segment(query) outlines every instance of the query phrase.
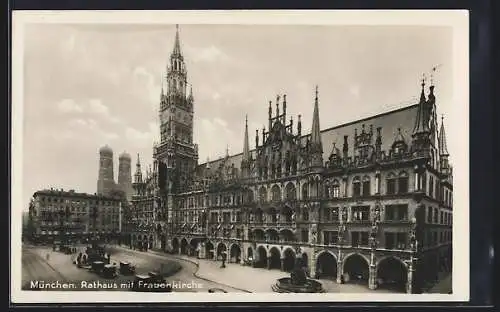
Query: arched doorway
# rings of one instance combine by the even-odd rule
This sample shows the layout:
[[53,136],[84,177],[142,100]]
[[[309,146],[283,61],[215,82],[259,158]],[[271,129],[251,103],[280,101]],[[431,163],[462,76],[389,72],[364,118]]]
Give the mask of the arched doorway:
[[217,260],[222,260],[222,254],[225,252],[227,252],[227,248],[225,244],[221,243],[219,243],[217,247]]
[[407,269],[405,264],[399,259],[392,257],[388,257],[383,259],[378,263],[377,270],[377,277],[378,287],[395,291],[402,292],[406,292],[407,274]]
[[196,256],[197,254],[198,243],[199,243],[198,239],[194,238],[190,240],[190,245],[189,243],[190,248],[189,253],[190,256]]
[[280,238],[285,242],[294,242],[295,240],[295,235],[292,230],[288,229],[282,229],[279,233]]
[[257,253],[258,257],[256,260],[257,260],[255,263],[255,267],[261,268],[265,268],[267,265],[267,254],[266,250],[263,246],[259,246],[257,249]]
[[166,239],[165,235],[161,235],[160,242],[161,246],[161,250],[166,250]]
[[187,255],[188,243],[186,239],[184,237],[181,241],[180,249],[180,253],[183,255]]
[[344,282],[350,282],[354,283],[367,284],[369,276],[369,264],[365,258],[359,254],[353,254],[349,256],[344,260],[344,270],[343,268],[344,276]]
[[209,241],[208,240],[205,244],[205,250],[206,258],[209,259],[214,259],[214,245]]
[[179,253],[179,242],[177,238],[173,238],[172,241],[172,253]]
[[337,261],[334,255],[328,251],[323,251],[325,252],[320,253],[317,259],[316,268],[317,274],[317,278],[320,278],[335,279],[337,275]]
[[252,247],[248,247],[247,252],[247,259],[248,261],[252,261],[254,260],[253,255],[253,251]]
[[239,245],[237,244],[233,244],[230,249],[230,255],[229,262],[232,262],[239,263],[241,259],[241,250]]
[[281,269],[281,258],[279,249],[275,247],[272,247],[270,250],[270,258],[269,269]]
[[295,257],[296,259],[295,253],[291,248],[287,248],[284,252],[284,257],[283,270],[287,272],[291,272],[294,267],[295,263]]
[[150,235],[149,237],[147,249],[151,249],[154,248],[154,239],[153,235]]

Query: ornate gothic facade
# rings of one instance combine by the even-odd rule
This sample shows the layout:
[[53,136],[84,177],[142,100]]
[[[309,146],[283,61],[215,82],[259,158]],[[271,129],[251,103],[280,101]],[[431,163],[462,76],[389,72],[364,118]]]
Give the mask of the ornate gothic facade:
[[135,194],[133,200],[135,230],[129,235],[132,248],[153,248],[215,260],[226,254],[228,261],[270,269],[291,270],[295,257],[304,257],[310,276],[321,278],[333,278],[344,284],[359,279],[372,289],[400,284],[407,293],[418,292],[428,283],[436,280],[440,271],[451,270],[452,168],[448,161],[444,124],[438,131],[434,85],[426,89],[423,81],[419,103],[393,111],[325,130],[320,129],[320,104],[318,88],[311,100],[313,119],[311,132],[304,135],[299,114],[296,126],[287,116],[286,95],[276,97],[275,109],[270,101],[268,109],[268,128],[255,132],[255,149],[249,149],[249,126],[245,125],[243,153],[200,164],[198,160],[198,146],[193,143],[193,128],[194,100],[192,92],[187,93],[187,73],[177,31],[166,77],[167,90],[160,94],[160,143],[154,146],[153,168],[143,177],[139,161],[134,179]]

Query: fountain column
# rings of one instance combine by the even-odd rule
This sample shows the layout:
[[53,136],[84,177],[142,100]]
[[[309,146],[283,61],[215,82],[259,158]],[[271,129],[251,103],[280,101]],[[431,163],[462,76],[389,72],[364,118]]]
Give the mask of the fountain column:
[[337,276],[336,281],[338,284],[342,284],[343,282],[343,260],[340,256],[339,259],[337,262]]

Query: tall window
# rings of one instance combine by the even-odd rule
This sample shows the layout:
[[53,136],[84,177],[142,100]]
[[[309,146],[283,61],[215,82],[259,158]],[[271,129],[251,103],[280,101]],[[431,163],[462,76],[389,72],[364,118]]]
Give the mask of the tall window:
[[262,203],[266,202],[267,198],[267,192],[265,187],[261,187],[259,190],[259,201]]
[[395,174],[390,173],[387,178],[386,180],[387,188],[386,193],[389,195],[395,194],[396,192],[396,179],[394,175]]
[[309,231],[306,229],[302,229],[301,234],[302,242],[309,242]]
[[358,221],[368,221],[369,219],[370,207],[368,206],[355,206],[351,208],[352,217],[351,215],[351,221],[355,222]]
[[308,199],[309,192],[308,191],[308,185],[307,183],[302,186],[302,200],[304,200]]
[[353,179],[352,186],[353,184],[353,196],[360,196],[361,194],[361,182],[358,176]]
[[434,211],[434,216],[433,220],[434,224],[437,224],[438,222],[438,215],[439,213],[438,208],[435,208]]
[[370,187],[370,178],[368,176],[364,176],[363,179],[362,190],[363,188],[363,196],[370,196],[371,192]]
[[430,224],[432,223],[433,214],[433,210],[432,207],[428,206],[430,207],[427,207],[427,223]]
[[403,221],[408,220],[408,205],[406,204],[401,204],[399,205],[386,205],[385,208],[385,220],[388,221]]
[[295,200],[297,195],[296,193],[296,189],[293,183],[288,183],[286,187],[286,196],[287,200]]
[[272,201],[275,202],[281,201],[281,190],[279,186],[275,185],[272,188]]
[[340,196],[340,186],[338,181],[336,180],[335,179],[332,185],[332,187],[331,196],[334,198],[339,198]]
[[434,198],[434,178],[435,177],[431,176],[429,178],[429,196],[432,198]]
[[408,186],[409,184],[408,179],[408,175],[406,172],[402,172],[399,174],[398,181],[398,193],[403,194],[408,192]]
[[355,231],[351,232],[351,244],[353,247],[357,247],[368,246],[368,232],[360,232]]

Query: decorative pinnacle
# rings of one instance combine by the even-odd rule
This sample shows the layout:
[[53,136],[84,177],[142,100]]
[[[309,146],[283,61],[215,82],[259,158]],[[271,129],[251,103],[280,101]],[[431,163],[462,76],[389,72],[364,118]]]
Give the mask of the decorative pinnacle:
[[318,98],[318,85],[316,85],[315,92],[315,96],[317,100]]

